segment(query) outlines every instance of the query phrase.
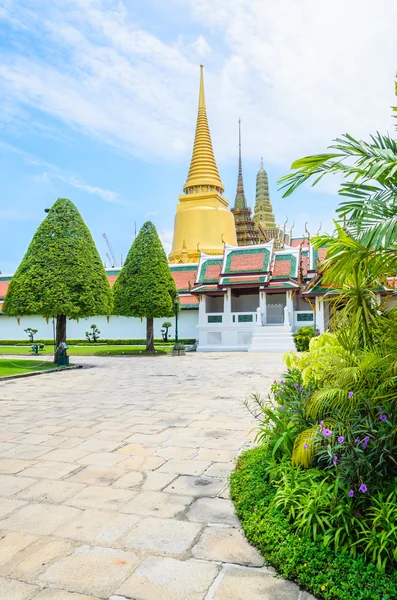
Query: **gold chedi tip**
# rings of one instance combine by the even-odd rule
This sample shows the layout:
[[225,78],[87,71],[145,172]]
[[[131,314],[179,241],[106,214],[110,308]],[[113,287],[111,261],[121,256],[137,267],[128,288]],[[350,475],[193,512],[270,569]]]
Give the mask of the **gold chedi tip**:
[[222,194],[224,189],[215,160],[207,118],[204,88],[203,65],[200,65],[200,81],[198,113],[193,152],[188,175],[184,189],[185,194],[210,191],[214,189]]

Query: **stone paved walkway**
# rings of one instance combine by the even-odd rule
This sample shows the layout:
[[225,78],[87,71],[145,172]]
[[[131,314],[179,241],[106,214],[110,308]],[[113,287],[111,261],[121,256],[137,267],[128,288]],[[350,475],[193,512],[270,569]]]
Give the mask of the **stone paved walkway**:
[[281,354],[254,355],[248,354],[190,354],[184,357],[83,359],[95,368],[0,383],[0,598],[6,600],[84,600],[131,598],[139,600],[302,600],[310,598],[291,583],[277,579],[263,564],[261,556],[245,541],[228,495],[228,479],[236,455],[247,442],[247,434],[252,424],[240,401],[252,391],[265,392],[271,381],[281,373]]

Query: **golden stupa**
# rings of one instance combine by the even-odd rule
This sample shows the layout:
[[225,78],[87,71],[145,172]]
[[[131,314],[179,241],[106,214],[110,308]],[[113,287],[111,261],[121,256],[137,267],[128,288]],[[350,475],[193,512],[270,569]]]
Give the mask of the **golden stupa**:
[[223,196],[224,188],[220,178],[213,151],[206,110],[203,75],[203,66],[200,65],[200,82],[198,114],[193,152],[188,175],[184,188],[184,194],[180,196],[175,218],[172,250],[169,257],[171,263],[188,262],[198,262],[201,252],[212,255],[223,254],[224,244],[237,245],[235,226],[233,214],[228,210],[228,202]]

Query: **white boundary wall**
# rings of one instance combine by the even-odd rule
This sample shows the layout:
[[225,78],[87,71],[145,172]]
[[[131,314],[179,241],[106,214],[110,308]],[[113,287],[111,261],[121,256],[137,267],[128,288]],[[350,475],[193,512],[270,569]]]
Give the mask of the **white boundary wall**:
[[[72,320],[67,320],[67,339],[85,339],[85,333],[89,328],[94,322],[100,331],[100,339],[144,339],[146,335],[146,320],[132,317],[111,316],[108,323],[105,316],[96,316],[88,319]],[[37,330],[36,339],[53,339],[52,319],[48,323],[40,316],[29,316],[21,317],[19,326],[16,318],[0,315],[0,340],[29,340],[24,330],[29,327]],[[185,338],[197,339],[198,310],[182,310],[178,316],[178,335],[180,339]],[[163,321],[170,321],[173,325],[169,330],[170,337],[175,338],[175,317],[154,320],[154,332],[155,338],[161,338],[161,328]]]

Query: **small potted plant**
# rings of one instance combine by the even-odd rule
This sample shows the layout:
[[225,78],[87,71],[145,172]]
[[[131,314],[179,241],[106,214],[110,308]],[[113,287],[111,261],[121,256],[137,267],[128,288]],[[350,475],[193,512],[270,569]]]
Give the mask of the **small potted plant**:
[[173,348],[172,353],[173,356],[178,356],[185,355],[185,347],[184,345],[180,343],[176,343]]

